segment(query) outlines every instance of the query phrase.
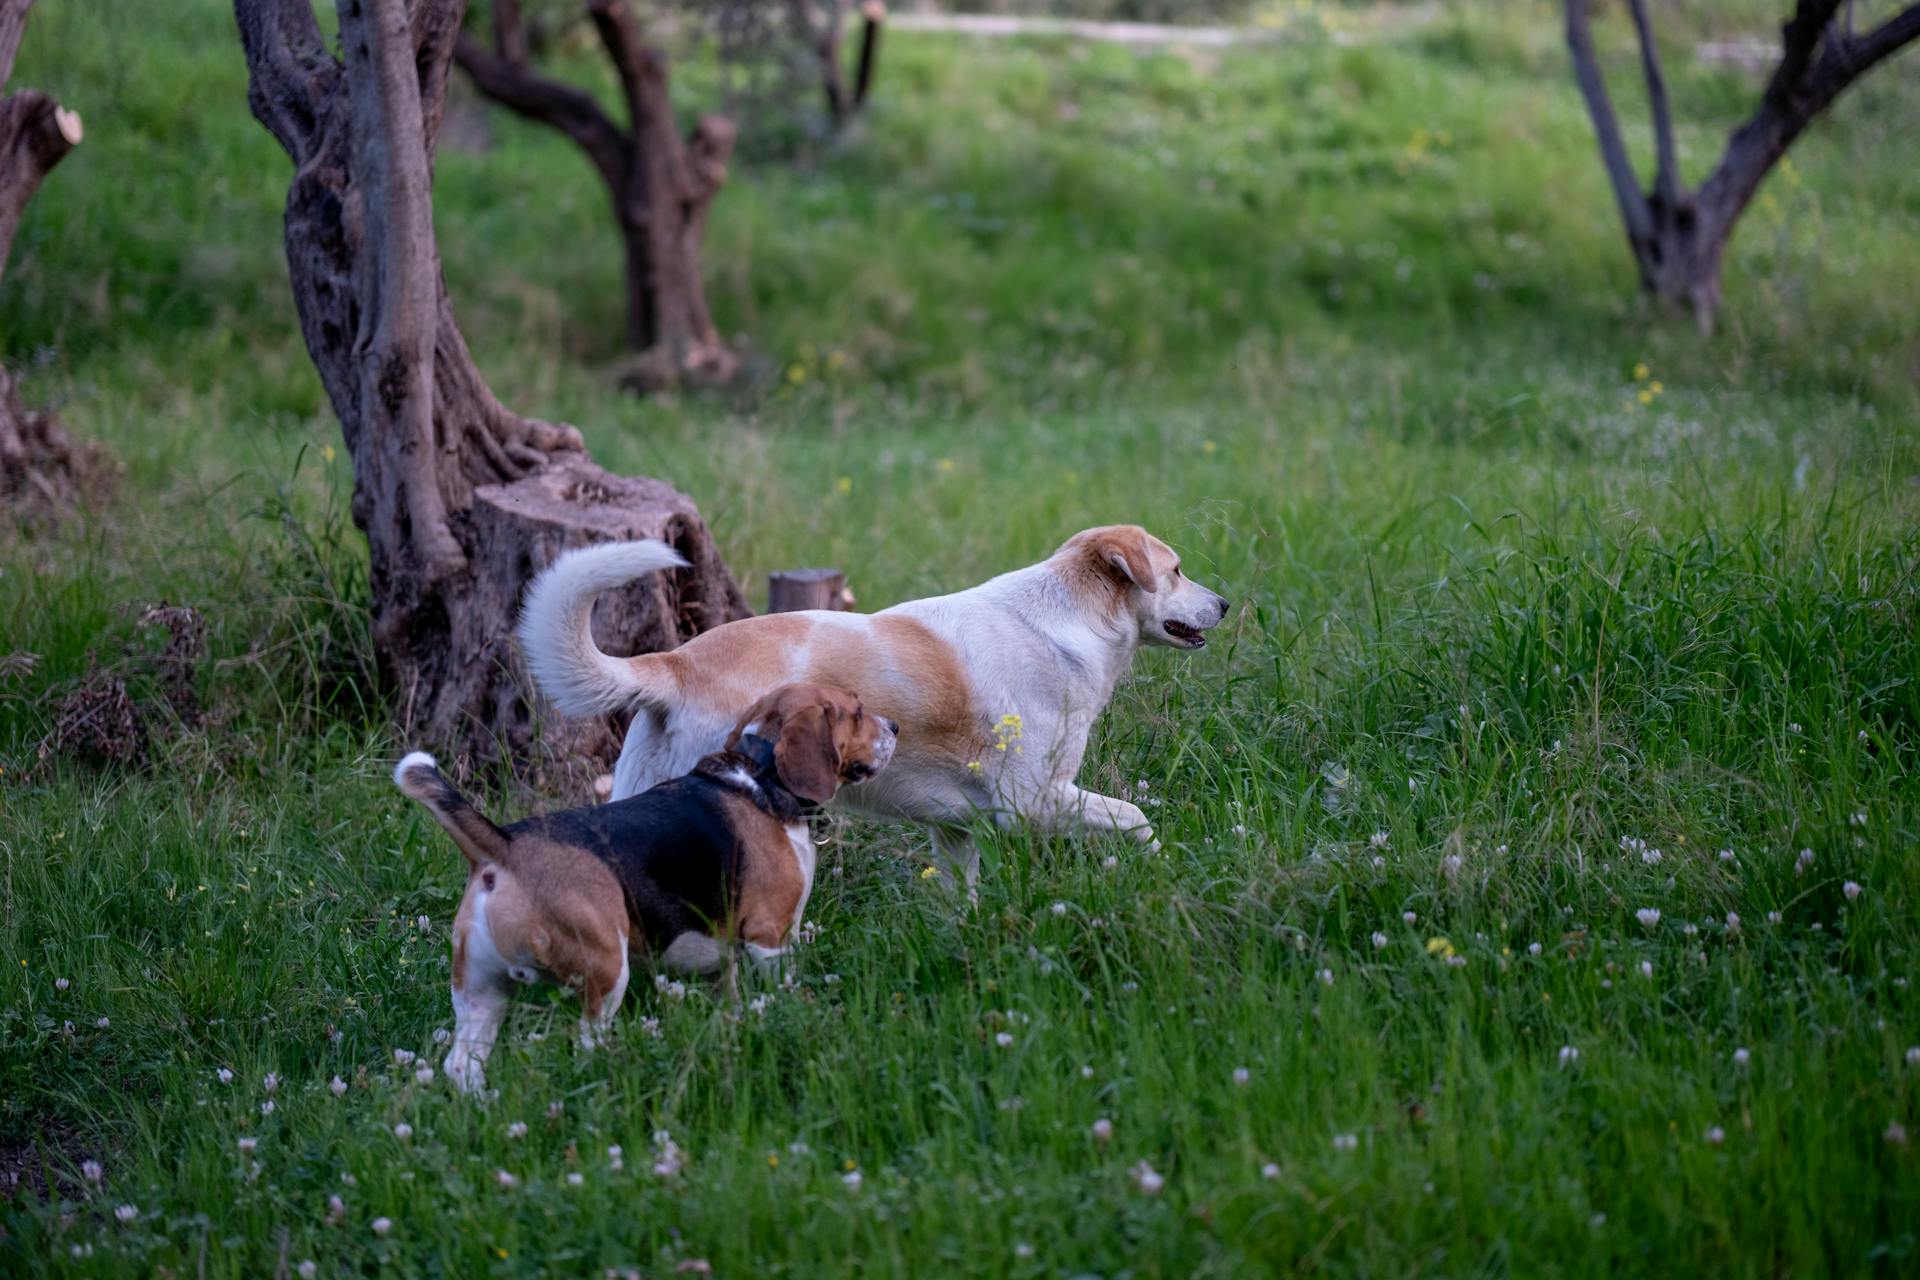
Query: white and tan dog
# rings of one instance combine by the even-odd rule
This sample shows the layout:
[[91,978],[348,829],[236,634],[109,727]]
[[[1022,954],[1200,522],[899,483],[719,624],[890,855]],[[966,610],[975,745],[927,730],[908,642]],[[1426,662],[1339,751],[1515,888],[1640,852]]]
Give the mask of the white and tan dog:
[[656,541],[599,545],[570,552],[550,566],[529,591],[518,633],[537,684],[561,711],[578,717],[629,709],[635,715],[615,770],[612,797],[618,801],[681,774],[721,744],[747,708],[768,688],[800,680],[853,690],[875,713],[901,724],[897,756],[885,774],[843,791],[842,801],[862,811],[929,824],[940,860],[971,891],[979,854],[964,825],[981,814],[1004,826],[1019,818],[1047,831],[1110,830],[1152,844],[1152,827],[1136,805],[1075,786],[1091,727],[1142,644],[1195,650],[1229,610],[1226,599],[1184,576],[1176,552],[1137,526],[1108,526],[1079,532],[1046,560],[954,594],[906,602],[872,615],[819,611],[772,614],[729,623],[663,653],[614,658],[593,644],[589,620],[596,595],[636,577],[685,563],[669,546]]

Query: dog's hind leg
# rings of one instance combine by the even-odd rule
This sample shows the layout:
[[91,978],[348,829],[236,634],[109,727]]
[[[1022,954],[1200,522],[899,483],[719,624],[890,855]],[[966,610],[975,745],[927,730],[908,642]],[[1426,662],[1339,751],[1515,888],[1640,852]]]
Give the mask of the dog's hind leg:
[[964,827],[936,825],[929,828],[935,858],[956,894],[963,891],[969,904],[977,907],[980,850],[973,833]]
[[1057,783],[1023,814],[1040,829],[1063,833],[1082,829],[1113,832],[1126,835],[1151,848],[1158,848],[1151,823],[1140,809],[1130,802],[1080,788],[1070,783]]

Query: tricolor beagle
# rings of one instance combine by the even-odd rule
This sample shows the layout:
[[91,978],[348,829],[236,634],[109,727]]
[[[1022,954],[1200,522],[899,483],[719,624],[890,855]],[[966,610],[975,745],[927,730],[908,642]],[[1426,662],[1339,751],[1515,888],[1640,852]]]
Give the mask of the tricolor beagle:
[[413,752],[398,764],[394,781],[448,831],[469,862],[468,884],[453,925],[452,996],[456,1025],[445,1073],[468,1092],[482,1088],[483,1068],[502,1025],[512,982],[556,981],[575,989],[582,1001],[581,1044],[589,1048],[610,1023],[628,987],[631,951],[652,955],[668,967],[712,974],[725,965],[728,942],[739,942],[763,964],[784,955],[811,894],[816,854],[805,819],[846,783],[868,779],[884,769],[894,754],[898,725],[865,711],[858,699],[838,688],[790,683],[748,707],[720,752],[703,757],[688,773],[624,801],[530,818],[501,829],[479,813],[441,775],[432,756]]
[[1107,526],[1077,533],[1045,561],[956,594],[907,602],[872,615],[832,612],[781,613],[737,621],[699,635],[674,650],[625,658],[606,655],[592,642],[590,619],[596,595],[635,577],[685,563],[669,546],[657,541],[599,545],[570,552],[551,565],[530,590],[520,626],[521,641],[537,684],[562,712],[582,716],[625,710],[636,712],[614,774],[613,797],[628,796],[684,771],[719,739],[763,688],[795,679],[854,689],[872,709],[907,726],[899,760],[886,776],[849,789],[844,799],[859,810],[930,823],[936,851],[970,891],[977,873],[978,853],[964,826],[978,814],[1004,825],[1017,817],[1052,831],[1086,827],[1125,832],[1150,845],[1153,831],[1139,807],[1074,785],[1091,728],[1142,644],[1196,650],[1229,610],[1226,599],[1184,576],[1177,553],[1138,526]]

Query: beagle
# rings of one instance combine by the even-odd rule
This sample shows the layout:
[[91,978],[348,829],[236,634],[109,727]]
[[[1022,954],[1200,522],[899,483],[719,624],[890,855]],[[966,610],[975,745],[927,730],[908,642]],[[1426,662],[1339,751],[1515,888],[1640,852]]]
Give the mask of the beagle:
[[971,895],[979,856],[965,825],[981,814],[1002,826],[1021,818],[1045,830],[1112,829],[1152,845],[1152,827],[1136,805],[1075,786],[1091,727],[1142,645],[1198,650],[1229,609],[1226,599],[1187,577],[1174,550],[1136,525],[1091,528],[1075,535],[1046,560],[954,594],[907,602],[872,615],[819,611],[772,614],[724,624],[666,652],[614,658],[594,645],[589,624],[596,595],[639,576],[685,563],[675,551],[659,541],[604,544],[571,551],[551,564],[529,591],[518,632],[535,681],[561,711],[578,717],[622,710],[636,712],[615,769],[612,796],[618,800],[683,771],[735,722],[760,689],[789,680],[810,680],[855,690],[875,711],[906,726],[899,759],[887,775],[850,788],[842,799],[859,810],[929,824],[936,854]]
[[533,817],[501,829],[482,815],[442,776],[430,754],[410,753],[394,772],[399,790],[428,809],[466,856],[470,873],[452,933],[452,1000],[457,1024],[444,1072],[467,1092],[483,1088],[483,1069],[503,1021],[512,982],[554,981],[575,989],[582,1000],[580,1041],[588,1049],[607,1029],[628,987],[631,951],[651,954],[667,967],[710,974],[723,968],[729,942],[738,942],[763,965],[783,957],[802,918],[812,886],[816,853],[805,819],[841,787],[879,774],[894,755],[898,725],[865,711],[859,698],[819,684],[787,684],[749,706],[726,741],[725,749],[699,760],[688,773],[621,802]]

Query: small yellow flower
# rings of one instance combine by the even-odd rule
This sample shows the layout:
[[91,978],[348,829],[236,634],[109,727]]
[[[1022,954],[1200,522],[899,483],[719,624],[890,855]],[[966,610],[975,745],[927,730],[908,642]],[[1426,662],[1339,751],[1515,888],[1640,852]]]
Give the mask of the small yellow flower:
[[1217,446],[1215,442],[1211,440],[1207,440],[1202,442],[1202,450],[1204,454],[1211,455],[1217,451]]
[[969,771],[977,774],[981,772],[983,768],[982,762],[978,760],[973,760],[968,762],[967,767]]
[[1647,379],[1650,373],[1649,367],[1644,361],[1636,364],[1633,371],[1633,376],[1636,381],[1642,381]]
[[942,473],[951,473],[955,468],[955,463],[953,459],[943,457],[938,460],[936,464],[936,469]]
[[803,365],[796,363],[789,367],[787,374],[788,381],[796,385],[804,382],[808,375]]
[[1654,397],[1653,393],[1649,391],[1643,390],[1637,395],[1638,402],[1642,405],[1650,405]]
[[1433,936],[1426,941],[1426,951],[1432,955],[1439,955],[1443,957],[1451,957],[1456,953],[1453,944],[1445,936]]
[[497,1255],[502,1261],[509,1257],[509,1252],[504,1248],[496,1246],[495,1251]]
[[929,880],[938,878],[941,873],[939,868],[935,866],[930,865],[922,869],[919,877],[924,880]]
[[770,1169],[777,1169],[779,1163],[777,1154],[769,1153],[767,1157],[767,1164]]
[[842,495],[850,494],[853,486],[851,477],[842,475],[836,479],[835,488],[838,493]]
[[336,456],[336,451],[332,443],[323,445],[321,452],[324,461],[329,464],[333,462]]
[[848,1171],[853,1171],[858,1167],[857,1162],[850,1158],[844,1161],[844,1168]]
[[1654,380],[1649,385],[1648,389],[1653,395],[1657,396],[1663,393],[1664,389],[1662,381]]

